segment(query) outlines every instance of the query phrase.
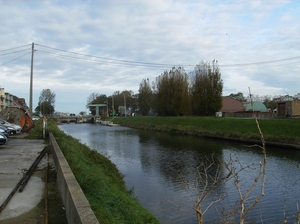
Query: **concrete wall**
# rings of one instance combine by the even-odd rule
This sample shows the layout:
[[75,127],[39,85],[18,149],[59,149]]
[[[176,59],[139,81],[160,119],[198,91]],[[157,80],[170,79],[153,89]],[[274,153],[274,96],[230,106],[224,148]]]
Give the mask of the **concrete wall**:
[[64,205],[66,209],[66,213],[67,219],[69,224],[99,224],[99,223],[91,208],[89,203],[86,198],[81,188],[75,178],[67,162],[56,141],[52,133],[50,133],[49,136],[50,145],[52,150],[52,154],[55,165],[55,167],[57,174],[57,179],[60,191]]

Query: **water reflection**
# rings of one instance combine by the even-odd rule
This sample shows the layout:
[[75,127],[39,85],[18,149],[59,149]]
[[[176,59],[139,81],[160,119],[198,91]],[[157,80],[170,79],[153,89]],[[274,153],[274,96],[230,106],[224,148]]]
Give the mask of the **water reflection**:
[[[262,160],[261,150],[246,147],[239,143],[209,140],[185,136],[173,136],[163,133],[151,132],[121,127],[110,127],[88,124],[74,125],[61,125],[62,130],[78,139],[107,157],[116,164],[121,173],[125,175],[124,179],[128,189],[134,189],[134,196],[138,198],[141,204],[151,212],[163,223],[196,223],[195,213],[193,207],[194,192],[183,188],[183,183],[178,178],[182,173],[185,179],[192,183],[196,179],[192,171],[198,164],[198,159],[209,157],[214,154],[215,161],[219,159],[227,161],[231,155],[241,164],[246,166],[253,163],[257,165],[241,174],[242,185],[244,192],[252,182],[258,168],[257,164]],[[299,151],[274,148],[268,148],[268,159],[267,170],[266,195],[249,216],[252,221],[267,223],[280,223],[284,217],[284,206],[286,206],[285,212],[288,216],[289,224],[296,220],[294,216],[300,199],[300,177],[299,173],[300,169],[294,164],[299,164],[300,158]],[[231,180],[214,190],[208,197],[203,206],[205,206],[222,197],[221,201],[217,203],[207,213],[204,220],[208,223],[214,222],[219,223],[219,216],[222,210],[229,210],[234,207],[238,198],[237,190]],[[210,173],[213,177],[220,162],[216,161]],[[252,196],[259,194],[259,188],[255,188]],[[175,204],[186,210],[186,212],[177,209]],[[227,174],[223,168],[223,176]]]

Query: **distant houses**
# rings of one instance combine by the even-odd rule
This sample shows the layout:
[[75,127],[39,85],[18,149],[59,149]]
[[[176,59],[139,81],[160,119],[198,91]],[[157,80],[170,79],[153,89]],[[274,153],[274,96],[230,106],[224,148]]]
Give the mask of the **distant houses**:
[[221,111],[222,113],[231,112],[229,113],[236,112],[254,111],[261,112],[268,112],[268,110],[265,105],[261,102],[257,101],[253,102],[253,104],[246,102],[244,103],[229,96],[226,96],[224,97],[223,98]]
[[284,118],[289,117],[296,118],[296,117],[300,118],[300,100],[296,100],[290,99],[283,101],[282,100],[277,102],[277,108],[273,111],[278,111],[275,113],[267,108],[262,102],[258,101],[253,102],[253,104],[246,102],[244,103],[229,96],[224,96],[223,98],[221,111],[223,117],[251,117],[254,110],[258,117],[265,118]]

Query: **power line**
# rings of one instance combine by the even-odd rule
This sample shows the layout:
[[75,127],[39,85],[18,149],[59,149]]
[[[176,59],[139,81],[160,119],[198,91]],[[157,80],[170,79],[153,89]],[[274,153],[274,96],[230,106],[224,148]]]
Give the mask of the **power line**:
[[[127,67],[132,67],[132,66],[136,67],[140,67],[159,68],[165,68],[167,67],[159,64],[155,65],[154,63],[153,65],[147,64],[149,65],[143,64],[137,64],[121,62],[103,61],[89,59],[66,55],[58,54],[46,51],[40,50],[36,50],[37,52],[55,57],[58,57],[66,59],[73,59],[86,62],[101,64],[106,65],[115,65]],[[171,66],[174,67],[174,65]]]
[[[86,62],[99,64],[106,65],[116,65],[122,67],[141,67],[152,68],[165,69],[167,70],[171,68],[169,67],[176,67],[176,65],[173,65],[168,64],[168,66],[164,66],[160,64],[152,64],[154,65],[146,64],[139,64],[120,62],[97,60],[94,60],[86,58],[78,57],[67,55],[58,54],[47,51],[39,50],[35,50],[40,53],[52,56],[53,57],[75,60]],[[226,71],[239,70],[245,69],[245,66],[236,66],[239,68],[237,68],[233,66],[232,67],[219,65],[219,67],[222,67],[222,71]],[[286,64],[281,64],[269,65],[268,67],[273,66],[271,67],[279,66],[283,66],[300,63],[298,62],[292,62],[290,63]],[[255,69],[259,66],[267,66],[263,63],[254,64],[257,66],[255,67],[249,67],[246,69]],[[292,58],[287,59],[289,60],[282,59],[281,61],[283,62],[294,59],[299,57],[296,57]],[[192,66],[186,67],[186,66],[183,68],[187,68],[194,67],[196,66]],[[181,65],[177,65],[179,67],[184,67]],[[249,64],[246,65],[249,66]]]
[[[47,46],[38,44],[35,45],[46,48],[66,53],[66,54],[53,53],[51,52],[40,50],[36,50],[43,54],[47,54],[54,57],[58,57],[67,59],[83,61],[91,63],[94,63],[106,65],[114,65],[128,67],[139,67],[167,69],[171,67],[175,67],[194,68],[196,65],[184,64],[165,64],[161,63],[143,62],[127,60],[116,59],[86,54],[79,53],[57,48]],[[239,68],[245,67],[261,65],[272,64],[289,61],[300,59],[300,55],[295,57],[287,58],[274,60],[246,63],[228,64],[218,65],[222,70],[226,70],[237,69],[232,67],[241,67]],[[0,56],[16,53],[28,50],[29,49],[23,49],[25,50],[16,51],[8,53],[2,54]],[[23,47],[30,45],[30,44],[3,50],[1,51],[7,51]],[[26,54],[7,62],[2,64],[1,66],[17,59],[26,55]],[[282,66],[277,64],[271,66]],[[102,60],[94,60],[91,58],[98,59]],[[68,54],[72,54],[76,56],[67,55]],[[77,56],[81,57],[75,57]]]
[[[103,57],[92,55],[79,53],[61,49],[52,47],[49,47],[44,45],[36,44],[36,45],[47,48],[55,50],[60,51],[67,53],[79,55],[88,57],[92,57],[101,59],[108,60],[114,62],[114,61],[118,62],[127,63],[131,63],[132,65],[137,64],[148,65],[161,66],[165,66],[174,67],[174,64],[163,64],[159,63],[143,62],[134,61],[126,60],[115,59],[111,58]],[[296,57],[287,58],[274,60],[266,61],[255,62],[245,63],[229,64],[217,65],[220,67],[230,67],[245,66],[249,66],[261,64],[267,64],[276,63],[284,61],[288,61],[298,59],[300,59],[300,56],[296,56]],[[176,66],[183,67],[193,67],[196,65],[184,64],[176,64]]]
[[[261,69],[262,67],[266,67],[267,66],[263,64],[259,64],[255,67],[250,67],[246,68],[244,67],[232,68],[228,67],[222,68],[222,71],[234,71],[239,70],[252,69],[256,69],[260,68]],[[272,65],[268,65],[268,67],[272,67],[285,66],[296,64],[300,64],[299,62],[289,62],[291,63],[278,64]]]
[[[45,46],[45,45],[36,44],[36,45],[47,48],[60,51],[67,53],[79,55],[88,57],[92,57],[101,59],[105,60],[121,62],[126,63],[140,64],[147,65],[164,66],[174,66],[174,64],[163,64],[159,63],[143,62],[134,61],[126,60],[116,59],[104,57],[96,56],[94,55],[84,54],[76,52],[69,51],[57,48]],[[192,66],[190,65],[180,65],[183,66]],[[180,66],[179,64],[178,66]]]
[[29,52],[25,54],[11,60],[0,65],[1,66],[2,66],[16,60],[26,55],[31,54],[31,52]]
[[2,54],[0,54],[0,56],[2,56],[12,54],[21,52],[26,51],[31,49],[29,48],[27,49],[25,49],[21,50],[8,53]]
[[12,48],[1,50],[0,51],[0,52],[5,51],[13,50],[19,48],[26,47],[24,46],[28,46],[31,44],[27,44],[27,45],[20,46]]
[[233,64],[221,65],[218,66],[222,67],[227,67],[242,66],[247,66],[251,65],[264,64],[275,63],[284,61],[288,61],[298,59],[300,59],[300,56],[296,56],[296,57],[287,58],[275,60],[267,61],[256,62],[250,63]]

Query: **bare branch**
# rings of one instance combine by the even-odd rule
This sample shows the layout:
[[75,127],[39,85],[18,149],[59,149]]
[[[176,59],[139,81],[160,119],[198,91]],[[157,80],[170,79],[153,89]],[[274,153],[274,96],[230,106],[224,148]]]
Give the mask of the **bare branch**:
[[[264,137],[259,124],[258,120],[255,115],[253,105],[252,95],[249,87],[249,94],[252,106],[253,116],[254,120],[255,118],[256,125],[260,134],[261,138],[262,146],[257,146],[262,149],[263,155],[263,160],[262,164],[260,161],[260,167],[259,172],[255,178],[252,184],[247,191],[244,196],[243,196],[241,192],[241,188],[238,180],[238,176],[236,174],[236,179],[235,183],[239,193],[240,197],[241,208],[240,219],[240,223],[243,224],[246,218],[246,217],[255,206],[258,202],[259,203],[262,198],[265,194],[264,192],[266,179],[266,165],[267,161],[266,154],[266,150]],[[245,203],[247,200],[250,194],[253,190],[254,188],[257,184],[260,179],[261,179],[261,193],[248,207],[248,208],[245,207]]]
[[167,199],[166,197],[165,199],[166,201],[174,205],[174,207],[175,207],[179,210],[187,213],[191,215],[193,215],[193,214],[183,207],[182,207],[178,205],[172,201]]
[[297,210],[295,224],[300,224],[300,211],[298,203],[297,204]]
[[[223,161],[216,161],[213,153],[209,158],[205,156],[199,160],[197,157],[198,166],[193,168],[194,170],[195,180],[192,184],[189,181],[185,180],[181,177],[180,179],[183,184],[184,188],[188,189],[193,191],[196,197],[193,201],[194,205],[193,208],[196,213],[197,217],[198,223],[203,223],[203,218],[206,212],[210,209],[212,205],[220,201],[221,200],[221,196],[214,200],[208,205],[204,208],[202,208],[202,203],[204,202],[208,195],[210,195],[214,189],[222,183],[224,183],[231,179],[234,172],[230,170],[229,165],[225,163],[225,166],[228,166],[228,173],[222,177],[221,175],[222,173]],[[170,201],[175,207],[180,207]]]

